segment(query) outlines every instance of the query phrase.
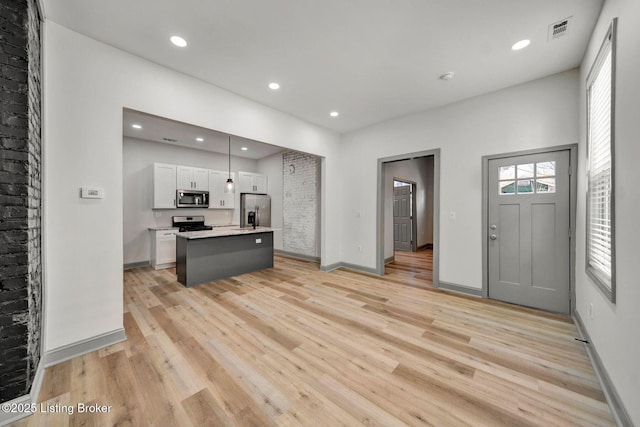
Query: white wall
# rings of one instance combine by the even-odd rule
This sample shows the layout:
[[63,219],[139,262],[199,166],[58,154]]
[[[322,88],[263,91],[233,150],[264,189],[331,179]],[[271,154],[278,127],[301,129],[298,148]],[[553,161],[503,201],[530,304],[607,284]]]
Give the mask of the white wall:
[[[122,329],[123,297],[122,279],[123,251],[123,168],[122,111],[124,107],[252,139],[322,156],[327,173],[323,175],[323,187],[332,197],[323,196],[322,264],[339,262],[340,226],[339,195],[341,191],[338,158],[339,135],[187,76],[134,56],[81,35],[47,20],[44,25],[44,74],[43,193],[44,197],[43,222],[45,309],[44,349],[47,351]],[[79,187],[86,185],[102,187],[106,196],[100,200],[79,199]]]
[[389,201],[393,201],[393,185],[394,177],[416,182],[416,210],[417,232],[417,246],[419,247],[433,242],[433,156],[425,156],[420,158],[402,161],[397,161],[383,164],[385,192],[385,200],[390,202],[385,204],[385,218],[384,255],[385,259],[392,257],[394,253],[393,218],[393,204]]
[[[236,210],[204,209],[172,209],[152,210],[153,196],[153,163],[156,162],[228,171],[228,155],[145,140],[123,137],[123,222],[124,264],[149,261],[150,255],[149,227],[171,226],[173,215],[205,215],[205,223],[213,225],[239,224],[239,192],[236,193]],[[248,159],[232,156],[231,166],[237,180],[238,170],[256,172],[257,160]]]
[[271,197],[271,226],[274,230],[274,249],[283,250],[283,176],[282,172],[283,158],[283,153],[278,153],[257,161],[257,172],[268,176],[268,193]]
[[[578,189],[576,267],[576,308],[608,373],[634,424],[640,426],[640,340],[637,335],[640,322],[640,287],[639,283],[640,269],[638,243],[640,239],[640,228],[638,224],[638,213],[640,209],[640,192],[637,187],[640,177],[638,162],[640,158],[640,122],[638,115],[640,108],[640,86],[638,82],[640,70],[640,4],[637,0],[606,0],[580,70],[580,160],[578,172]],[[586,203],[585,199],[586,183],[586,119],[585,80],[613,17],[618,17],[615,122],[615,193],[617,303],[612,305],[585,273],[585,229]],[[589,317],[589,304],[594,305],[594,318]]]
[[[481,244],[481,156],[486,155],[574,143],[578,142],[578,71],[572,70],[542,79],[462,101],[454,104],[378,124],[343,136],[342,165],[342,180],[357,191],[344,192],[342,199],[342,261],[375,269],[376,257],[376,221],[377,159],[408,153],[412,153],[441,148],[440,212],[440,277],[442,281],[478,288],[482,287]],[[458,214],[454,222],[448,219],[450,210]],[[362,245],[362,252],[358,252],[357,245]]]

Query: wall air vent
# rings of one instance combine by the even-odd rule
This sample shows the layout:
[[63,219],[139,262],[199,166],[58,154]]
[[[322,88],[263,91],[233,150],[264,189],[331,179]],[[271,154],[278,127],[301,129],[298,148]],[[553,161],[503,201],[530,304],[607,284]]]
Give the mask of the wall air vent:
[[548,30],[548,41],[556,40],[568,34],[572,21],[573,17],[569,17],[549,25]]
[[169,142],[174,143],[178,141],[175,139],[163,137],[162,139],[167,142]]

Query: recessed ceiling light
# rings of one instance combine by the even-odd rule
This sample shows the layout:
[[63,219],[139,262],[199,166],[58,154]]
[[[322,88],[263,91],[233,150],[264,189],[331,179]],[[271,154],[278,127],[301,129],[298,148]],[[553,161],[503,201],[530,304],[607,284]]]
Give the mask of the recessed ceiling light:
[[332,117],[336,117],[339,116],[339,112],[335,111],[331,111],[333,112],[330,112],[330,116]]
[[198,142],[202,142],[205,140],[201,137],[197,137],[196,140]]
[[132,127],[136,129],[142,129],[142,126],[139,124],[132,124]]
[[526,39],[516,42],[512,47],[512,50],[520,50],[526,47],[530,44],[530,40]]
[[277,90],[281,87],[280,86],[278,83],[274,82],[270,83],[269,83],[268,87],[273,90]]
[[241,146],[241,150],[246,151],[248,150],[248,148],[243,146],[242,148]]
[[185,39],[181,37],[175,35],[170,37],[170,41],[175,45],[179,47],[186,47],[187,45],[187,43]]

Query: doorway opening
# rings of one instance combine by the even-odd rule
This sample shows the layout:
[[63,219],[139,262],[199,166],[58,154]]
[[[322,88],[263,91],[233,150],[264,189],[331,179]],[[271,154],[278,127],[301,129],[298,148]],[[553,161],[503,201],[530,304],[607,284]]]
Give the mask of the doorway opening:
[[416,250],[417,219],[415,202],[416,183],[398,178],[393,178],[393,232],[394,252],[403,251],[410,251],[412,252]]
[[378,159],[378,212],[377,259],[376,272],[380,275],[395,277],[399,282],[418,287],[438,287],[439,209],[439,149]]

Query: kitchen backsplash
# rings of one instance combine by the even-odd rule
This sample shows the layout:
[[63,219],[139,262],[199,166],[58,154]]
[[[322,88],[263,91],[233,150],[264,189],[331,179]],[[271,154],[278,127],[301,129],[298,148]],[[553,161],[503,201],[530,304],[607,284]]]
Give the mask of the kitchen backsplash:
[[184,216],[203,215],[205,218],[205,224],[210,225],[229,225],[233,223],[233,214],[234,210],[216,210],[191,208],[166,210],[158,211],[154,211],[154,224],[150,224],[149,227],[157,227],[172,226],[172,216]]

